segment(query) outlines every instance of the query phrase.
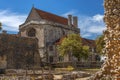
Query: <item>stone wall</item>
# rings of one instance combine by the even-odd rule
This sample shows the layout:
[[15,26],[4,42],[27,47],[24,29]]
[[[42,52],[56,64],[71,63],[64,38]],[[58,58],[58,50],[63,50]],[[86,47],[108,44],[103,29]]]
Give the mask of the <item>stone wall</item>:
[[7,67],[7,63],[6,56],[5,55],[1,55],[0,58],[0,69],[5,69]]
[[[37,39],[30,38],[20,37],[16,35],[0,34],[0,62],[1,64],[0,65],[2,69],[4,65],[5,69],[6,67],[9,68],[26,68],[35,66],[39,67],[40,65],[40,57],[38,52]],[[7,62],[7,66],[6,64]]]

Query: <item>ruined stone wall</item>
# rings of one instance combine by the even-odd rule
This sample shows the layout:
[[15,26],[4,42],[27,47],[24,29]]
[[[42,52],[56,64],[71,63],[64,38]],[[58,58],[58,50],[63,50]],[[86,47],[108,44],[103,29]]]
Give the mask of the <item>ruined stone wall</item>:
[[101,80],[99,79],[104,80],[102,79],[107,80],[120,80],[120,0],[104,0],[105,13],[104,20],[106,24],[107,29],[104,33],[105,37],[104,39],[106,44],[105,47],[104,51],[107,57],[107,59],[104,64],[102,68],[101,67],[101,71],[97,73],[94,79],[95,80]]
[[0,68],[7,68],[5,67],[10,68],[27,68],[28,66],[31,67],[35,66],[39,67],[40,63],[40,58],[37,48],[38,50],[37,41],[34,37],[34,39],[30,38],[20,37],[16,35],[0,34]]
[[38,42],[37,40],[39,54],[40,57],[43,57],[45,52],[46,52],[45,45],[46,47],[45,42],[45,35],[44,37],[45,33],[45,30],[43,25],[37,24],[33,24],[31,23],[24,26],[20,26],[23,28],[20,28],[20,35],[23,37],[28,37],[32,38],[33,37],[28,36],[28,32],[31,28],[35,29],[35,33],[36,32],[34,37],[33,38],[37,38]]
[[4,69],[8,66],[7,65],[6,55],[0,55],[0,69]]

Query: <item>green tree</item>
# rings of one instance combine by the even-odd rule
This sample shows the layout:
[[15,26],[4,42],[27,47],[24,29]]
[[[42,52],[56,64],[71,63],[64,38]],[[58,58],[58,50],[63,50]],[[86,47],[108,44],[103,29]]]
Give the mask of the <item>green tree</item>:
[[68,54],[70,59],[71,59],[72,56],[76,57],[79,61],[81,57],[86,58],[88,56],[87,51],[88,53],[88,48],[86,46],[82,46],[82,43],[80,35],[76,34],[71,34],[69,35],[63,39],[60,45],[58,45],[58,50],[61,56],[65,56],[63,55]]
[[100,35],[102,36],[97,37],[95,43],[96,41],[96,51],[101,54],[104,54],[102,50],[104,47],[105,43],[104,39],[104,35]]

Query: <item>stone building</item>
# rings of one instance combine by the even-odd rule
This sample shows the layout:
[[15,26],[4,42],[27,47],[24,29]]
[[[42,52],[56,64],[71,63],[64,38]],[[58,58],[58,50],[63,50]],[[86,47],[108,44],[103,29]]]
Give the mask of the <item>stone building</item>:
[[23,37],[29,37],[34,38],[35,36],[38,40],[38,48],[40,56],[43,57],[47,55],[46,59],[44,59],[48,61],[46,62],[52,62],[56,61],[56,47],[55,42],[65,35],[73,33],[80,34],[80,29],[78,27],[78,23],[77,18],[76,16],[68,15],[68,18],[66,18],[53,14],[51,14],[51,13],[40,10],[33,7],[26,20],[23,24],[19,26],[19,31],[20,29],[19,35]]
[[[5,66],[7,63],[7,68],[24,68],[27,66],[40,66],[40,62],[41,58],[44,62],[59,62],[59,57],[58,52],[56,48],[57,45],[55,44],[65,36],[69,34],[75,33],[76,34],[80,34],[80,30],[78,27],[78,23],[77,18],[76,16],[68,15],[68,18],[65,18],[54,14],[37,9],[33,7],[30,12],[25,22],[19,26],[19,33],[17,34],[12,35],[8,34],[7,35],[5,31],[4,30],[2,34],[0,34],[0,63],[2,63],[4,62],[4,66],[0,64],[0,67]],[[89,46],[92,52],[94,53],[95,51],[95,42],[96,41],[83,38],[82,39],[83,44]],[[69,61],[69,58],[67,57],[66,56],[64,60],[65,62]],[[90,58],[90,59],[94,61],[94,59]],[[4,39],[6,42],[3,43]],[[30,63],[33,62],[35,63]],[[7,50],[6,48],[7,46]],[[33,55],[34,53],[34,57]],[[31,46],[32,45],[34,46]],[[29,65],[26,65],[27,64]]]

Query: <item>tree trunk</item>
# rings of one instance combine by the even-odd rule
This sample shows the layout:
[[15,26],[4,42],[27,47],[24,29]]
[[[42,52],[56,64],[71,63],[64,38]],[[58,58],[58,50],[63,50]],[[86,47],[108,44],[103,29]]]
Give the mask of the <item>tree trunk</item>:
[[105,47],[105,51],[107,58],[107,59],[104,64],[100,72],[97,74],[96,75],[94,79],[94,80],[98,80],[102,78],[106,79],[105,78],[107,77],[112,78],[108,80],[120,80],[120,0],[105,0],[104,6],[105,8],[105,13],[104,20],[106,23],[107,30],[105,31],[104,32],[105,37],[104,39],[106,44]]

